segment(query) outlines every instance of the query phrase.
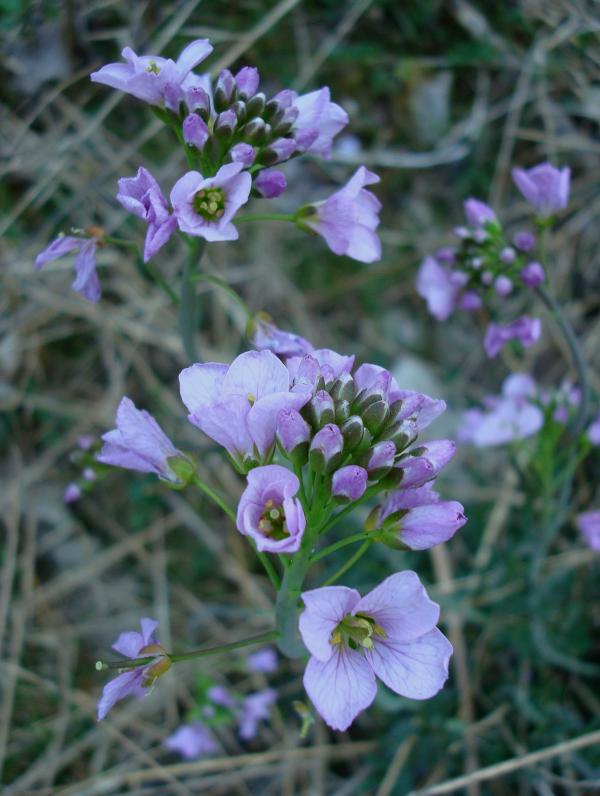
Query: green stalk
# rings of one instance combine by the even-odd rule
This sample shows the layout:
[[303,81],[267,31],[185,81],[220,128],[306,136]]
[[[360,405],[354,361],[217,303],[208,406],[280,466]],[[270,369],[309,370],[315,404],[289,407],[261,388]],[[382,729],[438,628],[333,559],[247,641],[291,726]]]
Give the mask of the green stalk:
[[349,559],[328,579],[321,585],[328,586],[332,584],[356,563],[368,550],[373,542],[373,539],[367,539],[361,546],[357,552]]
[[202,480],[198,475],[194,475],[191,482],[195,485],[226,513],[233,523],[236,523],[236,515],[234,511],[216,491]]
[[248,319],[252,318],[252,314],[248,306],[238,293],[228,284],[220,278],[210,274],[199,274],[194,277],[194,281],[198,282],[201,281],[210,283],[218,287],[228,295],[242,308]]
[[[256,644],[261,644],[273,641],[278,637],[278,632],[273,630],[239,641],[217,646],[195,650],[185,653],[176,654],[164,653],[164,657],[168,657],[172,663],[180,662],[218,654]],[[155,661],[161,655],[153,655],[139,658],[108,662],[96,661],[96,669],[100,671],[109,669],[123,671],[147,665]]]
[[[332,544],[325,548],[315,553],[311,558],[311,563],[314,563],[336,551],[348,545],[361,541],[365,542],[367,534],[364,530],[362,532],[352,535]],[[372,542],[377,539],[371,538]]]
[[246,214],[236,215],[235,220],[237,222],[267,221],[282,221],[295,223],[296,219],[293,214],[275,213],[258,213],[254,214]]
[[201,239],[189,239],[189,253],[184,265],[181,287],[181,297],[179,317],[180,331],[186,355],[191,362],[197,362],[198,358],[195,339],[199,318],[199,304],[195,289],[196,271],[205,247],[205,241]]

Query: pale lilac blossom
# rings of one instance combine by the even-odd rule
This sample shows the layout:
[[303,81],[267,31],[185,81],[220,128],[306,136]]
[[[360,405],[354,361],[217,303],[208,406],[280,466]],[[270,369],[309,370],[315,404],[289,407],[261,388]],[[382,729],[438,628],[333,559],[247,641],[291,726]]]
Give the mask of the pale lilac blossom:
[[323,587],[301,594],[306,607],[299,620],[300,635],[311,655],[304,674],[304,686],[316,709],[331,728],[342,731],[347,729],[358,714],[372,703],[377,692],[376,677],[380,679],[395,693],[414,699],[429,699],[441,689],[448,676],[448,663],[453,647],[436,626],[439,616],[439,606],[429,599],[416,573],[407,571],[392,575],[362,598],[356,590],[340,586]]
[[484,346],[486,353],[489,358],[494,358],[499,354],[505,344],[513,340],[517,340],[522,345],[527,348],[535,344],[541,336],[542,326],[540,319],[523,316],[508,324],[502,325],[491,323],[488,326],[484,340]]
[[301,357],[314,351],[313,345],[306,339],[296,334],[279,329],[268,316],[258,314],[253,318],[249,338],[253,346],[259,350],[270,350],[283,359],[291,357]]
[[488,223],[495,223],[497,218],[493,210],[488,205],[481,201],[471,197],[464,202],[464,209],[468,224],[473,227],[482,227]]
[[332,479],[331,492],[333,496],[348,502],[353,502],[360,499],[366,491],[369,473],[364,468],[356,465],[347,465],[334,472]]
[[144,248],[144,261],[148,262],[162,247],[169,239],[177,227],[177,219],[171,214],[169,206],[155,178],[145,168],[140,167],[135,177],[131,178],[121,178],[118,182],[119,190],[116,198],[127,211],[144,220],[147,224],[147,230]]
[[297,109],[299,113],[294,126],[292,134],[304,151],[319,155],[328,159],[331,155],[332,144],[333,138],[348,124],[348,114],[338,105],[330,101],[330,90],[326,87],[317,90],[304,95],[298,96],[295,92],[291,92],[293,107]]
[[285,175],[279,170],[270,168],[260,171],[254,180],[254,189],[264,198],[268,199],[275,198],[284,192],[287,186],[287,181]]
[[237,512],[237,528],[242,534],[252,538],[259,552],[284,553],[293,553],[299,549],[306,524],[306,519],[300,501],[296,496],[300,485],[296,475],[280,465],[268,465],[252,469],[247,476],[247,486],[240,499]]
[[72,252],[78,252],[74,262],[75,278],[71,286],[74,291],[79,293],[91,303],[97,303],[101,295],[101,291],[96,269],[96,252],[98,241],[97,237],[82,238],[70,236],[59,236],[42,252],[36,256],[35,269],[39,270],[48,262],[62,257]]
[[595,510],[581,513],[575,517],[575,522],[577,527],[582,534],[589,547],[596,552],[600,552],[600,510]]
[[277,651],[272,647],[265,647],[247,656],[246,663],[248,670],[253,673],[260,673],[269,674],[277,671],[278,662]]
[[69,483],[64,492],[63,499],[66,504],[71,504],[78,501],[81,497],[82,493],[80,487],[74,483]]
[[242,740],[247,741],[251,740],[257,735],[259,722],[268,720],[270,717],[270,706],[275,703],[277,695],[273,689],[266,689],[255,693],[245,698],[242,703],[239,713],[238,722],[239,733]]
[[446,321],[456,308],[459,295],[463,286],[462,280],[456,278],[456,272],[442,265],[433,256],[428,256],[422,262],[418,270],[416,286],[417,292],[427,303],[429,313],[439,321]]
[[534,288],[542,284],[545,280],[545,272],[543,267],[538,261],[533,261],[524,266],[520,273],[521,278],[525,286],[529,288]]
[[586,433],[588,440],[593,444],[591,445],[600,446],[600,413],[590,425]]
[[449,540],[467,522],[463,506],[455,501],[441,501],[438,493],[433,490],[430,483],[418,488],[398,489],[390,494],[380,513],[380,521],[387,530],[392,532],[396,541],[413,550],[421,550],[428,549]]
[[517,187],[524,197],[534,208],[539,216],[543,218],[553,215],[567,206],[570,188],[570,168],[557,169],[549,163],[543,163],[527,170],[516,168],[512,170],[512,177]]
[[179,754],[183,759],[190,760],[197,759],[217,753],[220,749],[211,730],[200,722],[196,721],[189,724],[182,725],[172,734],[165,739],[163,744],[166,748]]

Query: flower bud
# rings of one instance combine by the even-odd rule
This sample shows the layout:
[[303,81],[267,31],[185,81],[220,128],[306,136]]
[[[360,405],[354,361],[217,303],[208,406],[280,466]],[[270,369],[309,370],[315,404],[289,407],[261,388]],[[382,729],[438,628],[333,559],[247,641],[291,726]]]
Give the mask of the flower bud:
[[350,416],[351,410],[351,404],[347,401],[344,400],[340,401],[335,401],[335,423],[340,424],[347,420]]
[[486,203],[473,198],[464,201],[464,209],[468,224],[474,227],[483,227],[486,223],[498,221],[494,212]]
[[203,149],[209,137],[209,133],[207,125],[199,115],[195,113],[190,113],[183,122],[183,137],[185,142],[188,146],[192,146],[199,150]]
[[309,459],[310,467],[316,472],[326,474],[330,472],[340,463],[342,456],[344,442],[341,431],[336,425],[328,424],[321,429],[314,437],[311,443],[309,453]]
[[389,440],[394,443],[398,452],[403,450],[416,439],[417,435],[416,423],[410,419],[403,419],[385,429],[380,435],[383,440]]
[[333,400],[327,391],[322,390],[318,390],[307,406],[306,411],[307,417],[312,426],[317,430],[328,424],[334,423],[335,415],[335,409]]
[[512,292],[513,288],[513,283],[507,276],[501,275],[495,280],[494,287],[495,291],[498,296],[504,297],[508,295]]
[[545,280],[545,272],[543,267],[538,261],[532,261],[525,266],[521,271],[520,275],[523,282],[528,288],[534,288],[542,284]]
[[200,115],[202,119],[206,122],[210,116],[210,98],[207,92],[202,87],[193,87],[186,90],[185,95],[185,100],[187,107],[190,112],[194,112]]
[[239,70],[235,76],[235,81],[238,95],[241,99],[245,100],[254,96],[258,88],[260,79],[258,69],[247,66]]
[[358,413],[362,414],[369,405],[378,401],[386,400],[391,380],[391,374],[386,370],[381,370],[367,387],[360,391],[353,402],[353,410]]
[[229,156],[232,162],[241,162],[246,167],[251,166],[254,161],[256,152],[255,152],[254,148],[247,144],[243,143],[239,143],[234,145],[229,152]]
[[361,417],[357,415],[353,415],[341,424],[341,430],[344,440],[344,449],[346,452],[350,452],[357,448],[361,441],[365,430],[363,421]]
[[254,181],[254,189],[264,198],[270,199],[278,196],[283,193],[287,186],[287,181],[285,176],[281,171],[274,169],[266,169],[258,173]]
[[388,440],[374,444],[361,460],[369,474],[369,479],[377,481],[388,473],[393,466],[396,454],[396,446],[392,441]]
[[214,107],[217,112],[221,112],[228,108],[235,98],[236,86],[236,82],[231,73],[228,69],[224,69],[220,73],[217,78],[214,91],[213,98]]
[[531,251],[536,246],[536,239],[534,234],[528,231],[521,231],[516,233],[513,239],[514,244],[520,251],[527,252]]
[[362,418],[365,425],[372,435],[376,436],[383,427],[388,416],[389,408],[387,401],[381,400],[370,404],[364,411],[362,414]]
[[[169,82],[164,86],[164,95],[165,107],[169,110],[178,115],[181,113],[184,102],[184,97],[182,89],[177,83]],[[185,112],[185,108],[183,106],[183,112]]]
[[264,110],[266,102],[266,96],[262,93],[257,93],[246,102],[246,105],[248,118],[252,119],[254,117],[260,117]]
[[334,472],[332,479],[331,491],[333,496],[337,498],[339,502],[353,502],[361,498],[366,490],[368,477],[367,471],[363,468],[355,465],[348,465]]
[[344,400],[351,403],[356,396],[357,389],[352,375],[348,372],[342,372],[335,380],[331,388],[330,393],[335,401]]
[[162,645],[154,643],[144,647],[138,652],[139,657],[148,657],[151,655],[157,655],[156,659],[145,667],[143,671],[143,679],[141,684],[143,688],[151,688],[159,677],[171,668],[172,662]]
[[197,470],[197,465],[193,458],[188,454],[183,454],[180,456],[167,457],[167,463],[171,471],[175,474],[176,478],[174,482],[166,481],[165,485],[169,488],[176,490],[180,490],[190,483]]
[[272,122],[274,133],[279,136],[285,136],[289,134],[293,128],[296,121],[299,115],[299,109],[295,107],[291,107],[286,109],[278,123]]
[[500,253],[500,260],[506,264],[510,264],[514,262],[516,258],[516,254],[515,250],[511,247],[504,247]]
[[214,132],[217,137],[224,139],[231,137],[237,126],[237,118],[234,112],[230,109],[224,111],[217,116],[214,127]]
[[481,308],[483,303],[481,297],[474,291],[466,291],[459,300],[458,305],[459,309],[465,311],[475,311]]
[[242,132],[243,136],[247,141],[254,145],[263,144],[268,139],[270,132],[270,126],[265,123],[263,119],[259,118],[253,118],[243,127]]
[[302,417],[298,411],[290,409],[280,411],[278,416],[277,427],[277,437],[280,444],[283,449],[294,463],[302,465],[307,461],[308,455],[308,446],[311,436],[311,431],[310,427]]
[[234,112],[239,123],[241,124],[245,122],[247,118],[247,110],[246,106],[244,102],[239,100],[232,104],[230,109]]

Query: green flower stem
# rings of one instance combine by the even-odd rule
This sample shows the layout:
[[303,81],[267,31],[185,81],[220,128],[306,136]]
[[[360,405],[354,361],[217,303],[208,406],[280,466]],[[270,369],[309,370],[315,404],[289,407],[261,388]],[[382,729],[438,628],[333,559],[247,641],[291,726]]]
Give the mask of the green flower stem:
[[572,431],[575,436],[582,432],[587,420],[590,396],[590,387],[586,368],[576,335],[570,322],[564,314],[560,305],[542,285],[535,288],[538,296],[550,311],[551,315],[558,325],[568,346],[578,378],[579,385],[581,392],[581,398]]
[[198,274],[192,279],[196,282],[207,282],[218,287],[228,295],[242,308],[248,319],[252,318],[252,314],[248,306],[237,292],[228,284],[223,280],[213,275],[207,274]]
[[259,213],[255,214],[244,214],[236,215],[235,220],[237,222],[270,221],[282,221],[295,223],[296,219],[295,215],[291,214],[277,213]]
[[328,579],[321,585],[328,586],[332,584],[348,570],[365,554],[375,540],[367,538],[355,554],[350,558]]
[[264,553],[256,550],[257,556],[266,572],[276,592],[280,589],[281,585],[279,577],[269,557]]
[[198,475],[194,475],[191,482],[196,486],[227,514],[234,524],[236,523],[236,515],[234,511],[216,491],[202,480]]
[[334,516],[330,518],[328,518],[324,525],[319,529],[319,534],[323,534],[330,530],[335,525],[350,513],[355,510],[357,506],[365,502],[373,495],[377,494],[378,486],[374,485],[366,490],[362,497],[346,506]]
[[347,537],[322,549],[314,554],[311,558],[311,563],[314,563],[336,551],[348,545],[361,541],[365,542],[368,538],[371,541],[377,541],[376,537],[372,534],[370,536],[364,531]]
[[[172,663],[180,662],[219,654],[252,645],[265,643],[276,640],[279,632],[273,630],[239,641],[217,646],[200,649],[178,654],[165,653]],[[108,669],[124,671],[144,666],[156,661],[157,655],[108,662],[96,661],[96,670],[101,671]]]
[[300,549],[294,555],[289,566],[285,571],[281,585],[277,595],[276,606],[276,623],[279,634],[277,644],[282,653],[291,658],[303,657],[307,652],[298,634],[298,618],[301,610],[300,597],[304,580],[309,567],[314,535],[311,528],[307,527],[304,534]]
[[102,237],[102,241],[118,246],[126,248],[130,248],[138,251],[138,244],[133,241],[128,240],[109,235],[105,235]]
[[199,305],[195,289],[196,269],[201,259],[205,246],[205,241],[201,239],[189,239],[189,253],[184,265],[181,287],[181,297],[179,319],[180,331],[186,355],[191,362],[198,361],[195,339],[199,317]]
[[145,263],[140,257],[140,267],[163,291],[174,304],[178,306],[181,302],[180,298],[172,288],[166,281],[156,267],[151,261]]

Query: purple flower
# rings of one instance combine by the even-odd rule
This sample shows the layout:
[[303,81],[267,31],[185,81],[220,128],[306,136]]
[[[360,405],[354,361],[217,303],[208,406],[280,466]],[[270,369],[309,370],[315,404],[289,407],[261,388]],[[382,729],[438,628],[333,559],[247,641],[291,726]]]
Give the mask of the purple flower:
[[256,156],[256,152],[255,148],[248,144],[244,143],[238,143],[229,150],[229,156],[232,162],[238,162],[242,163],[244,167],[248,167],[252,165]]
[[366,491],[367,486],[368,474],[366,470],[362,467],[354,465],[348,465],[337,470],[333,475],[331,489],[332,495],[347,502],[353,502],[360,499]]
[[527,252],[531,251],[536,246],[536,239],[534,234],[528,231],[521,231],[516,233],[513,240],[515,245],[520,251]]
[[513,181],[526,200],[532,205],[540,217],[548,217],[565,208],[568,204],[570,185],[570,168],[557,169],[548,163],[542,163],[528,170],[515,168],[512,172]]
[[276,671],[278,664],[278,660],[276,650],[272,647],[265,647],[247,656],[246,663],[248,670],[253,673],[272,673]]
[[129,398],[123,397],[119,404],[116,415],[116,424],[117,428],[106,433],[102,437],[104,444],[96,459],[102,463],[146,473],[154,473],[161,478],[174,483],[180,481],[180,475],[173,470],[174,459],[178,459],[192,466],[183,453],[177,449],[163,431],[155,419],[146,410],[138,410]]
[[329,423],[324,426],[316,433],[311,442],[309,453],[309,459],[311,467],[315,472],[326,473],[331,472],[341,461],[344,444],[343,437],[339,427],[335,424]]
[[307,393],[290,393],[290,375],[285,365],[270,351],[251,351],[239,355],[230,366],[218,363],[194,364],[180,373],[180,390],[182,399],[190,413],[187,419],[227,450],[242,467],[251,462],[265,462],[270,458],[275,440],[275,435],[279,413],[285,409],[299,409],[311,398]]
[[168,96],[170,106],[174,101],[174,96],[182,95],[184,90],[194,85],[195,75],[189,73],[212,52],[212,45],[204,38],[190,43],[182,52],[176,62],[157,56],[137,56],[130,47],[123,48],[122,55],[126,63],[110,63],[90,75],[91,80],[121,90],[153,105],[163,105]]
[[218,241],[237,240],[238,233],[231,220],[240,207],[246,203],[250,193],[252,178],[247,172],[243,171],[243,163],[238,162],[227,164],[221,167],[215,176],[206,178],[196,171],[190,171],[178,180],[171,192],[171,203],[180,229],[187,234],[203,238],[208,241]]
[[300,486],[298,478],[286,468],[279,465],[268,465],[252,469],[247,476],[248,484],[239,501],[237,515],[237,527],[241,533],[253,539],[259,552],[293,553],[299,549],[306,524],[306,520],[301,503],[296,497]]
[[328,159],[331,155],[332,144],[333,138],[348,124],[348,115],[340,106],[330,101],[330,90],[326,87],[317,90],[301,96],[296,96],[294,91],[293,105],[299,112],[292,134],[303,150]]
[[483,302],[479,294],[471,290],[463,293],[458,302],[458,308],[463,311],[470,312],[478,310],[483,306]]
[[503,263],[508,264],[512,264],[515,260],[517,255],[515,251],[512,247],[508,246],[502,249],[500,253],[500,259]]
[[249,696],[244,699],[241,706],[239,716],[239,733],[242,740],[248,741],[254,738],[257,734],[259,721],[268,720],[270,716],[270,707],[276,700],[276,692],[272,689],[266,689]]
[[596,418],[590,425],[586,433],[588,440],[593,444],[591,445],[600,446],[600,413]]
[[463,505],[455,501],[440,501],[439,496],[428,483],[418,488],[408,489],[400,489],[391,493],[383,507],[380,516],[384,529],[391,531],[395,539],[410,549],[417,550],[429,549],[452,538],[458,529],[466,523]]
[[290,409],[280,411],[277,422],[277,437],[281,446],[288,456],[293,457],[295,452],[302,446],[305,446],[305,451],[308,451],[308,444],[312,435],[311,428],[297,410]]
[[254,347],[259,350],[270,350],[282,358],[295,357],[301,357],[314,351],[312,344],[304,338],[293,333],[281,330],[273,323],[268,315],[259,313],[252,320],[250,327],[249,339]]
[[345,255],[361,262],[370,263],[381,259],[381,243],[375,232],[379,223],[380,201],[369,191],[364,189],[364,185],[369,185],[379,182],[379,177],[361,166],[347,184],[324,201],[314,204],[298,217],[297,223],[302,228],[309,228],[323,237],[331,250],[338,255]]
[[499,275],[495,281],[494,285],[494,289],[497,295],[503,297],[507,296],[512,292],[513,288],[513,281],[504,275]]
[[426,300],[429,313],[439,321],[445,321],[452,313],[456,307],[458,296],[462,286],[456,278],[456,273],[441,265],[435,258],[428,256],[422,262],[418,270],[416,286],[419,295]]
[[154,632],[159,625],[156,621],[148,618],[144,618],[140,620],[141,632],[122,632],[112,648],[124,656],[131,659],[155,655],[156,659],[145,665],[123,672],[105,685],[98,706],[98,721],[102,720],[116,703],[130,694],[139,697],[145,696],[157,678],[170,668],[171,663],[164,650],[157,642]]
[[205,725],[198,721],[189,724],[181,725],[175,732],[164,740],[163,745],[170,750],[179,753],[181,757],[187,760],[191,760],[214,754],[219,751],[219,747],[211,731]]
[[145,168],[140,167],[135,177],[131,178],[121,178],[118,182],[119,190],[116,198],[127,211],[143,219],[148,225],[144,248],[144,261],[147,262],[163,247],[177,227],[177,220],[170,212],[169,206],[156,180]]
[[538,261],[532,261],[525,266],[520,272],[521,278],[525,286],[529,288],[534,288],[542,284],[545,280],[545,272],[543,267]]
[[587,511],[576,516],[575,521],[577,527],[584,537],[586,542],[592,550],[600,552],[600,511]]
[[235,81],[240,98],[244,100],[250,98],[255,95],[259,85],[260,79],[258,69],[246,66],[240,69],[235,76]]
[[432,440],[410,451],[401,458],[397,464],[397,468],[402,470],[401,488],[405,489],[423,486],[427,482],[435,478],[442,468],[451,461],[456,451],[456,444],[450,440]]
[[505,344],[512,340],[518,340],[524,347],[528,348],[537,342],[541,336],[542,326],[540,319],[523,316],[508,324],[504,325],[500,325],[492,323],[488,326],[484,340],[484,347],[488,358],[494,358],[499,354]]
[[475,409],[464,412],[458,434],[461,441],[473,444],[477,447],[490,447],[524,439],[538,432],[544,423],[544,415],[541,409],[533,403],[537,395],[537,388],[532,378],[526,374],[511,374],[504,382],[501,395],[488,397],[486,401],[487,411]]
[[285,175],[280,171],[276,169],[263,169],[256,177],[254,181],[254,188],[262,197],[268,199],[275,198],[283,193],[287,186],[287,181]]
[[71,286],[73,290],[79,293],[91,303],[97,303],[101,295],[100,286],[96,271],[96,250],[98,241],[96,237],[86,238],[78,238],[70,236],[59,236],[42,252],[35,259],[35,269],[39,270],[48,262],[59,258],[73,251],[78,252],[74,265],[76,277]]
[[498,221],[494,212],[487,204],[474,198],[470,198],[464,202],[464,209],[468,224],[473,227],[482,227],[487,223],[492,223]]
[[69,483],[64,492],[63,499],[66,504],[70,504],[78,501],[81,497],[81,490],[79,486],[74,483]]
[[230,709],[232,709],[235,705],[235,701],[229,692],[225,687],[218,685],[214,685],[208,689],[207,694],[210,701],[216,705]]
[[331,728],[342,731],[348,728],[358,714],[372,703],[376,694],[378,677],[394,692],[411,699],[428,699],[440,690],[448,676],[448,663],[453,648],[436,626],[439,616],[439,606],[429,599],[416,573],[405,571],[391,576],[362,598],[356,590],[341,586],[325,587],[302,593],[306,608],[299,620],[300,634],[311,655],[304,676],[304,686],[316,709]]
[[207,125],[201,117],[196,113],[190,113],[185,119],[182,126],[183,139],[186,144],[194,147],[199,150],[203,149],[210,135]]

